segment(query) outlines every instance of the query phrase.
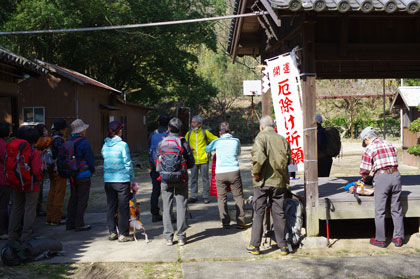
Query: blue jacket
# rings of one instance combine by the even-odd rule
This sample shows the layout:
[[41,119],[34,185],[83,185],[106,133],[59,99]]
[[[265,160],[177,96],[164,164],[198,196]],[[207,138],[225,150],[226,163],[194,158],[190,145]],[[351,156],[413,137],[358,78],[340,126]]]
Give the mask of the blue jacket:
[[239,170],[239,164],[237,156],[241,154],[241,145],[239,139],[233,137],[229,134],[224,134],[219,138],[214,140],[205,148],[205,152],[210,152],[216,149],[216,173],[224,173],[231,172]]
[[167,127],[163,127],[161,126],[152,133],[149,138],[149,147],[150,145],[149,154],[149,159],[150,161],[153,165],[154,167],[156,164],[156,149],[158,146],[163,137],[167,136],[169,132]]
[[119,136],[115,136],[112,138],[106,138],[101,152],[104,159],[104,182],[130,182],[134,181],[134,175],[135,177],[133,166],[130,155],[130,151],[127,143],[122,140]]
[[[77,142],[76,143],[74,148],[77,161],[79,162],[83,162],[83,161],[87,164],[88,168],[87,170],[84,170],[79,173],[76,177],[77,179],[91,177],[95,171],[95,164],[94,155],[90,146],[89,142],[84,138],[83,138]],[[69,140],[73,141],[78,138],[83,136],[79,134],[72,134],[72,135]]]

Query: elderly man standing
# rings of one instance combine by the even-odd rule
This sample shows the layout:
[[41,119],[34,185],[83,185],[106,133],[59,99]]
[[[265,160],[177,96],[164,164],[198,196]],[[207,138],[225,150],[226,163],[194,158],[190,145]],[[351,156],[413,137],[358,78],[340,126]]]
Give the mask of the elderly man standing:
[[370,244],[383,248],[387,246],[385,239],[385,215],[387,199],[390,197],[391,203],[391,215],[394,227],[392,241],[396,247],[401,247],[403,243],[404,233],[403,217],[402,206],[400,200],[402,187],[400,174],[398,170],[397,151],[389,142],[379,139],[375,132],[373,127],[366,127],[359,136],[362,138],[362,146],[366,148],[363,153],[360,168],[360,172],[364,181],[369,175],[371,171],[374,176],[373,181],[375,188],[375,192],[374,196],[375,202],[375,223],[376,231],[375,238],[370,238]]
[[210,142],[218,138],[207,130],[202,128],[202,118],[197,115],[192,117],[191,124],[191,130],[187,133],[185,137],[193,151],[195,161],[195,165],[191,170],[191,196],[188,200],[189,203],[195,203],[198,199],[198,172],[200,171],[202,179],[203,185],[203,193],[202,195],[204,203],[209,203],[209,196],[210,186],[208,172],[208,168],[209,162],[205,148]]
[[267,204],[267,198],[273,201],[271,209],[273,220],[276,241],[282,255],[288,254],[285,238],[285,228],[286,222],[284,210],[285,196],[289,183],[288,165],[291,163],[291,153],[290,146],[286,139],[274,131],[273,126],[273,119],[268,115],[264,115],[260,121],[260,132],[255,139],[251,154],[252,158],[252,166],[251,170],[253,177],[254,191],[253,202],[254,216],[250,243],[247,247],[247,251],[255,255],[260,253],[259,246],[260,248],[263,231],[263,220]]

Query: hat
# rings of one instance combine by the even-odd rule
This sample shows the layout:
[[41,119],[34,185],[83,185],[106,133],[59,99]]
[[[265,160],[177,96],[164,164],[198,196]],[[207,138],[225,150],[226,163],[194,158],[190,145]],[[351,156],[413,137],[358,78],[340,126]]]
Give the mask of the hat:
[[192,119],[196,119],[198,123],[202,123],[202,118],[198,115],[196,115],[192,117]]
[[68,128],[67,122],[62,118],[56,118],[51,128],[53,130],[59,130],[63,129]]
[[320,124],[322,123],[323,119],[321,115],[320,114],[316,114],[316,122]]
[[360,136],[362,140],[362,147],[366,147],[367,145],[365,143],[364,138],[369,137],[376,134],[375,133],[375,132],[373,127],[369,126],[370,127],[366,127],[361,133]]
[[159,124],[163,126],[167,126],[170,119],[169,115],[165,113],[166,114],[161,114],[158,119]]
[[71,123],[72,133],[73,134],[79,133],[88,129],[89,125],[84,123],[81,119],[76,119]]
[[118,121],[113,121],[109,123],[109,133],[117,134],[119,130],[120,131],[124,126],[124,124]]

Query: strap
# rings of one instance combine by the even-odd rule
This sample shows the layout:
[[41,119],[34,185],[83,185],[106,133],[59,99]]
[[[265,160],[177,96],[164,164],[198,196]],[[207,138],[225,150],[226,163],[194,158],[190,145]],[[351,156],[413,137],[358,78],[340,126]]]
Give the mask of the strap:
[[205,129],[202,127],[201,126],[202,130],[203,136],[207,146],[209,144],[207,138],[206,133],[206,129]]

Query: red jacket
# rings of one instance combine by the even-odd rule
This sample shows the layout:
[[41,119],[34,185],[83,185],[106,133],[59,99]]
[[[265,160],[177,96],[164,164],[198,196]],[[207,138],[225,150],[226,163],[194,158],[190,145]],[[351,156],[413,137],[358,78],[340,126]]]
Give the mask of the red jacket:
[[32,187],[30,186],[25,186],[24,190],[22,190],[22,186],[20,185],[14,185],[14,191],[19,192],[39,192],[40,190],[40,185],[42,170],[42,163],[41,156],[38,150],[34,149],[31,150],[30,164],[31,172],[33,176],[33,183]]
[[0,185],[3,186],[4,186],[8,185],[5,175],[4,167],[5,161],[4,163],[5,158],[7,142],[2,138],[0,138]]

